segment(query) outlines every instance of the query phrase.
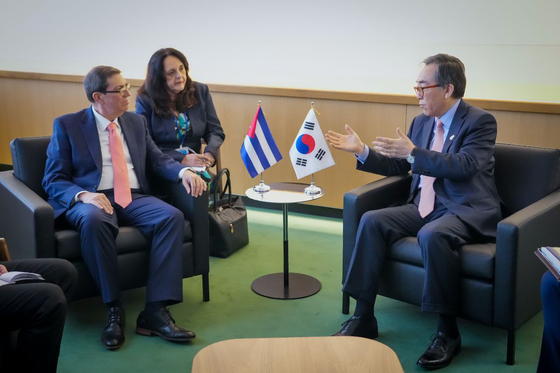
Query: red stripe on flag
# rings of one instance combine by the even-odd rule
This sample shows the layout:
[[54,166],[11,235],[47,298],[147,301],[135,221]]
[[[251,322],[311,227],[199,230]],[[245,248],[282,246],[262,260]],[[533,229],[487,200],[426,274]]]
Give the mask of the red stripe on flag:
[[259,111],[260,111],[260,107],[258,108],[252,123],[248,131],[247,135],[252,139],[254,138],[257,124]]

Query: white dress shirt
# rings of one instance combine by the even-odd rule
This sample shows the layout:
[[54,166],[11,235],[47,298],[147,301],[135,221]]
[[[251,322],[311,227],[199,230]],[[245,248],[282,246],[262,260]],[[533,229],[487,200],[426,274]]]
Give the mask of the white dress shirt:
[[[113,189],[114,185],[113,177],[113,167],[109,145],[109,131],[108,126],[111,122],[96,111],[92,106],[91,108],[94,115],[99,136],[102,159],[102,169],[101,178],[99,183],[98,190],[106,190]],[[122,140],[124,153],[128,171],[130,186],[131,189],[140,189],[138,178],[135,173],[127,143],[117,118],[113,122],[117,125],[116,130]]]

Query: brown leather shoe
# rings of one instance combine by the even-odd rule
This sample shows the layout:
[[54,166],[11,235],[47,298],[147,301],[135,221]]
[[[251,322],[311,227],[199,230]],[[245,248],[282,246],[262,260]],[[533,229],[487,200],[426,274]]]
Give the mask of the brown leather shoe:
[[354,336],[367,338],[374,339],[378,337],[378,324],[376,319],[374,316],[373,321],[363,321],[360,316],[353,316],[343,323],[341,329],[336,333],[332,336]]
[[141,335],[149,336],[156,335],[173,342],[186,342],[192,340],[196,337],[195,333],[189,331],[177,326],[168,309],[164,307],[159,310],[155,313],[149,316],[145,315],[143,310],[138,317],[137,322],[136,332]]
[[105,347],[110,350],[115,350],[119,348],[124,344],[125,338],[124,332],[125,322],[125,314],[124,310],[120,307],[112,307],[107,310],[107,319],[105,328],[102,333],[101,337],[101,341],[104,346]]
[[460,353],[461,347],[461,338],[459,334],[457,338],[453,339],[442,332],[438,331],[433,337],[430,345],[423,355],[417,360],[417,365],[423,368],[430,369],[438,369],[449,365],[453,357]]

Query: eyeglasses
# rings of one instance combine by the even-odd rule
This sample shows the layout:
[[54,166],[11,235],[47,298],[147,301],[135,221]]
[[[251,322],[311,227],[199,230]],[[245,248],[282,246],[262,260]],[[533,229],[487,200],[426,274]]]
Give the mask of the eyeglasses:
[[413,88],[416,94],[418,95],[418,92],[420,92],[420,97],[423,97],[424,95],[424,90],[431,88],[440,87],[442,86],[440,85],[430,85],[432,86],[420,87],[419,86],[413,87]]
[[118,90],[105,91],[99,92],[104,94],[109,93],[118,93],[122,96],[124,96],[126,92],[130,90],[131,89],[131,85],[127,83],[122,88]]

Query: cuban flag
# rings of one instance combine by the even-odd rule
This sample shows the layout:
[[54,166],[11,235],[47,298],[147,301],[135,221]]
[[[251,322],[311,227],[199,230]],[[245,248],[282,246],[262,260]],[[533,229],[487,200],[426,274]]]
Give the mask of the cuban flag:
[[290,158],[298,179],[300,179],[311,174],[334,165],[335,163],[323,135],[313,108],[311,108],[303,123],[289,152]]
[[241,157],[251,177],[253,178],[281,160],[282,156],[273,138],[261,108],[260,104],[241,148]]

